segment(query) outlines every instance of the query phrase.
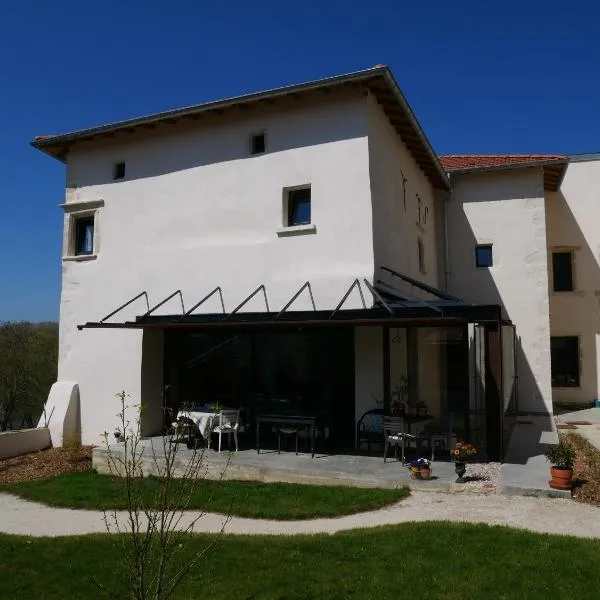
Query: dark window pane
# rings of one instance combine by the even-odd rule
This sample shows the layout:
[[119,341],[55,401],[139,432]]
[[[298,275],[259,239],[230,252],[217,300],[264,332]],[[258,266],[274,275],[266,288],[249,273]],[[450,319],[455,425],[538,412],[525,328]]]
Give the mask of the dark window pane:
[[94,224],[94,217],[85,217],[76,219],[75,224],[75,255],[91,255],[93,252]]
[[125,177],[125,162],[115,163],[113,176],[115,180],[117,179],[121,179]]
[[579,387],[580,383],[579,368],[579,341],[577,336],[571,336],[567,337],[551,337],[551,365],[552,387]]
[[251,137],[251,153],[254,154],[264,153],[266,148],[265,139],[265,134],[256,134]]
[[302,225],[311,223],[311,189],[301,189],[299,190],[293,190],[289,192],[288,221],[288,226]]
[[552,254],[553,270],[553,287],[554,291],[573,291],[572,257],[571,252],[556,252]]
[[476,263],[476,267],[489,267],[493,266],[492,245],[481,245],[476,247],[475,252]]

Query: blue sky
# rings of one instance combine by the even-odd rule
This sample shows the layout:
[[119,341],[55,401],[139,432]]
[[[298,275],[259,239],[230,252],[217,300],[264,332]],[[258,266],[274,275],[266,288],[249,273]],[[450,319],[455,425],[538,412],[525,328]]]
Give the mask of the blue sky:
[[350,0],[221,2],[106,0],[101,2],[0,0],[0,110],[2,159],[0,165],[0,321],[57,319],[60,293],[60,253],[62,217],[58,204],[64,200],[64,166],[28,146],[33,135],[62,132],[228,96],[352,71],[383,63],[389,65],[438,153],[572,153],[600,151],[600,112],[597,107],[600,88],[600,9],[595,2],[505,1],[497,3],[464,1]]

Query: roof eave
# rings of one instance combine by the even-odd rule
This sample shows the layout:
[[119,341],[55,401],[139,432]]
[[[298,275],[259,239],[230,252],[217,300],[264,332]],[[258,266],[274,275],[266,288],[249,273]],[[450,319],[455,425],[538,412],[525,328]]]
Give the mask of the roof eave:
[[379,78],[383,80],[405,117],[421,148],[420,153],[424,152],[430,166],[427,170],[433,186],[447,190],[451,189],[449,179],[415,115],[405,98],[389,68],[385,66],[377,66],[372,68],[347,74],[330,77],[310,82],[292,85],[200,104],[185,108],[165,111],[151,115],[94,127],[59,135],[33,139],[31,145],[64,163],[69,145],[79,140],[92,138],[97,135],[106,135],[172,120],[188,117],[252,103],[262,100],[273,100],[300,93],[355,83],[362,83],[365,87],[370,89],[369,85]]
[[544,176],[546,173],[546,167],[563,166],[558,178],[556,184],[546,185],[546,180],[544,187],[552,191],[556,191],[559,189],[566,172],[566,168],[569,163],[569,158],[560,159],[554,159],[502,165],[494,165],[479,167],[474,167],[455,169],[449,169],[448,172],[450,176],[473,173],[493,172],[500,171],[541,167],[544,168]]

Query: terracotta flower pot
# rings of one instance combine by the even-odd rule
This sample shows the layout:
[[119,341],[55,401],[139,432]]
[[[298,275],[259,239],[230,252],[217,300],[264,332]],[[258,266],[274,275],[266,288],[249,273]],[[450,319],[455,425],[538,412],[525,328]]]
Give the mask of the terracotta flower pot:
[[573,469],[568,469],[555,467],[551,467],[551,474],[552,478],[549,484],[551,488],[555,489],[566,490],[570,490],[572,486]]
[[431,470],[428,468],[421,468],[420,471],[420,478],[423,479],[430,479],[431,477]]

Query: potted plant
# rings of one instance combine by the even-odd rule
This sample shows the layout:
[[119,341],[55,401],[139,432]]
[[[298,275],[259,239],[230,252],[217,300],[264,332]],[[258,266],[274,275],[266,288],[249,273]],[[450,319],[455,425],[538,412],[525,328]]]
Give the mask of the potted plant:
[[431,477],[430,460],[423,458],[417,458],[412,460],[408,463],[408,467],[410,475],[412,479],[430,479]]
[[458,476],[456,482],[461,483],[465,482],[464,476],[466,471],[466,464],[468,459],[477,453],[477,449],[473,444],[458,441],[453,448],[451,455],[455,462],[455,471]]
[[548,448],[545,453],[546,459],[551,463],[551,474],[552,478],[549,484],[552,489],[570,490],[572,487],[574,452],[570,447],[561,442],[559,444]]

